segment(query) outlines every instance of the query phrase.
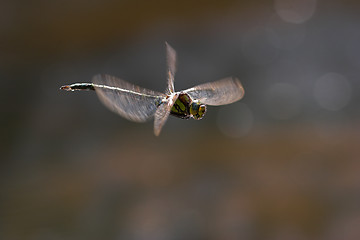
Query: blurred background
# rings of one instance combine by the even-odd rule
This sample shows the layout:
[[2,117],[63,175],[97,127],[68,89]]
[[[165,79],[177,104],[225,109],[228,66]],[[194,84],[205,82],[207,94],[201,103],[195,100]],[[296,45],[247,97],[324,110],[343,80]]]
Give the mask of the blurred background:
[[[360,239],[360,159],[359,136],[360,18],[358,1],[320,0],[197,1],[93,0],[51,1],[1,0],[0,5],[0,38],[1,124],[0,147],[1,151],[0,194],[0,239],[126,239],[135,240],[210,239],[214,240],[253,239]],[[170,117],[158,138],[153,135],[153,121],[142,124],[127,121],[105,108],[93,92],[61,92],[58,87],[65,84],[91,81],[92,76],[101,73],[110,74],[146,88],[162,92],[166,87],[165,41],[169,42],[178,52],[178,69],[175,86],[178,90],[233,75],[242,80],[246,93],[244,99],[231,105],[210,108],[202,121],[184,120]]]

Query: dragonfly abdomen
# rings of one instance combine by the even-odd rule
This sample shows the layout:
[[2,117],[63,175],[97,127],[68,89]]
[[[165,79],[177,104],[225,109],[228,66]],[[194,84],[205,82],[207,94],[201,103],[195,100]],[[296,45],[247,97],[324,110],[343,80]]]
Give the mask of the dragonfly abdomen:
[[59,89],[68,91],[83,90],[95,90],[94,85],[91,83],[74,83],[76,84],[66,85],[63,86]]

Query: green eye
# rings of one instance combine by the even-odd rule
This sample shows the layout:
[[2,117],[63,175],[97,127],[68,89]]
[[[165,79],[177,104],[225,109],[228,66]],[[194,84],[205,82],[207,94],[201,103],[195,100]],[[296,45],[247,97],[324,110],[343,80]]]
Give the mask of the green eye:
[[194,119],[198,120],[202,119],[206,111],[206,105],[201,104],[197,102],[193,102],[191,105],[190,109],[190,113]]

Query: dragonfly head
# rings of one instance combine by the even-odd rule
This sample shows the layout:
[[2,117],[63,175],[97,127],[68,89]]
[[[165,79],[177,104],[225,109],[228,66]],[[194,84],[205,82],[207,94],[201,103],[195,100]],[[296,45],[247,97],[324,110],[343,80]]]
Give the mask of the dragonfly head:
[[206,106],[207,105],[201,104],[198,102],[195,101],[191,103],[190,108],[190,113],[192,117],[196,120],[198,120],[202,119],[205,114],[206,110]]

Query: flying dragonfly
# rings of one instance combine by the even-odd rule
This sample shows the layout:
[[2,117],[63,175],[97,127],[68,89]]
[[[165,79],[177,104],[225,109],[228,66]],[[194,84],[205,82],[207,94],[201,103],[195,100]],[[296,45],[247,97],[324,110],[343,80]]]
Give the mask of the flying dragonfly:
[[184,90],[176,92],[174,88],[174,79],[176,71],[176,51],[166,42],[167,65],[168,69],[167,73],[168,80],[166,92],[162,93],[137,86],[120,79],[113,76],[103,74],[94,76],[91,83],[76,83],[62,86],[60,90],[73,91],[92,90],[96,92],[99,98],[104,105],[114,112],[127,119],[136,122],[144,122],[153,117],[154,117],[154,134],[158,137],[162,128],[170,115],[185,119],[191,119],[199,120],[203,118],[207,109],[207,105],[216,106],[229,104],[240,100],[244,95],[244,88],[238,79],[233,77],[226,78],[213,82],[206,83]]

